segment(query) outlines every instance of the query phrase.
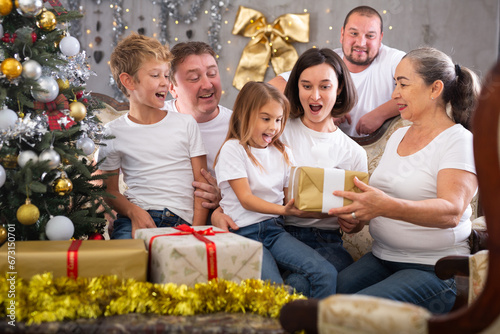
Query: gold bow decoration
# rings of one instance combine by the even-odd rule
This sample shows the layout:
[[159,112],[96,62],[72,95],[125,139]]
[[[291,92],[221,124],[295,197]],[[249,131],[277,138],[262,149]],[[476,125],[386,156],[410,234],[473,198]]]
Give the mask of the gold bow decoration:
[[242,6],[240,6],[238,11],[233,29],[232,34],[251,38],[243,51],[233,81],[233,86],[240,90],[247,81],[263,81],[270,59],[276,75],[291,70],[298,58],[297,52],[291,43],[296,42],[309,43],[309,13],[301,14],[285,14],[278,17],[272,24],[268,24],[263,14],[256,10]]

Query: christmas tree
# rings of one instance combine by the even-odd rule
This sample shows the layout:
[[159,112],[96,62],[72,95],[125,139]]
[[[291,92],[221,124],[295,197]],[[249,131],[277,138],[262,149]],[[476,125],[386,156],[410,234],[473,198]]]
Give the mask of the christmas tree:
[[85,91],[85,82],[92,73],[86,60],[85,52],[80,50],[80,43],[66,31],[70,21],[80,18],[81,13],[64,10],[59,1],[25,0],[0,0],[1,23],[0,28],[0,218],[0,244],[5,241],[7,227],[9,232],[14,231],[16,240],[100,238],[106,225],[105,213],[112,213],[102,198],[106,195],[101,176],[93,174],[98,169],[91,156],[102,135],[102,127],[94,112],[104,106]]

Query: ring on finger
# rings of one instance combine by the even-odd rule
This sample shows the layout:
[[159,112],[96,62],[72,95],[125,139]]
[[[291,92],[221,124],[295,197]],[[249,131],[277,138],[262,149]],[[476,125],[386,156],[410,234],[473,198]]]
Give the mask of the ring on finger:
[[353,219],[357,219],[355,212],[352,212],[351,215]]

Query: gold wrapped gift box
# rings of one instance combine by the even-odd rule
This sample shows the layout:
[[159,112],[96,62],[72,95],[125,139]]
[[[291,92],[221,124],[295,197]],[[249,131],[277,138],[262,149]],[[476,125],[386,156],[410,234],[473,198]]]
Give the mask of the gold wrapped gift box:
[[319,212],[327,213],[329,209],[348,205],[352,201],[331,195],[334,190],[341,190],[357,192],[361,192],[359,188],[354,185],[354,177],[357,176],[359,180],[367,184],[369,180],[369,174],[364,172],[351,171],[329,168],[306,167],[302,166],[299,167],[293,166],[290,173],[289,190],[288,197],[295,200],[295,206],[299,209],[304,211]]
[[[130,278],[140,281],[147,281],[147,265],[148,255],[142,240],[83,240],[78,248],[78,243],[68,240],[66,241],[15,241],[12,249],[12,242],[6,242],[0,249],[0,273],[17,273],[17,278],[29,279],[34,275],[52,271],[54,277],[66,276],[93,277],[104,275],[115,275],[122,280]],[[14,249],[14,253],[7,252]]]

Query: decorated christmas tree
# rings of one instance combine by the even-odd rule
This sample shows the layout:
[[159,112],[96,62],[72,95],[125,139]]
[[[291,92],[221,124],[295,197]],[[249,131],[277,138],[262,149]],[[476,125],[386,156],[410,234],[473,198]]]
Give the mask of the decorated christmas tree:
[[7,229],[15,235],[16,240],[101,238],[106,224],[105,213],[111,213],[103,198],[106,194],[100,175],[93,175],[97,168],[91,157],[102,134],[102,127],[94,112],[103,107],[85,89],[85,83],[92,74],[78,40],[67,33],[69,23],[81,17],[81,13],[64,10],[59,1],[25,0],[0,0],[1,23],[0,28],[0,147],[0,243],[5,242]]

